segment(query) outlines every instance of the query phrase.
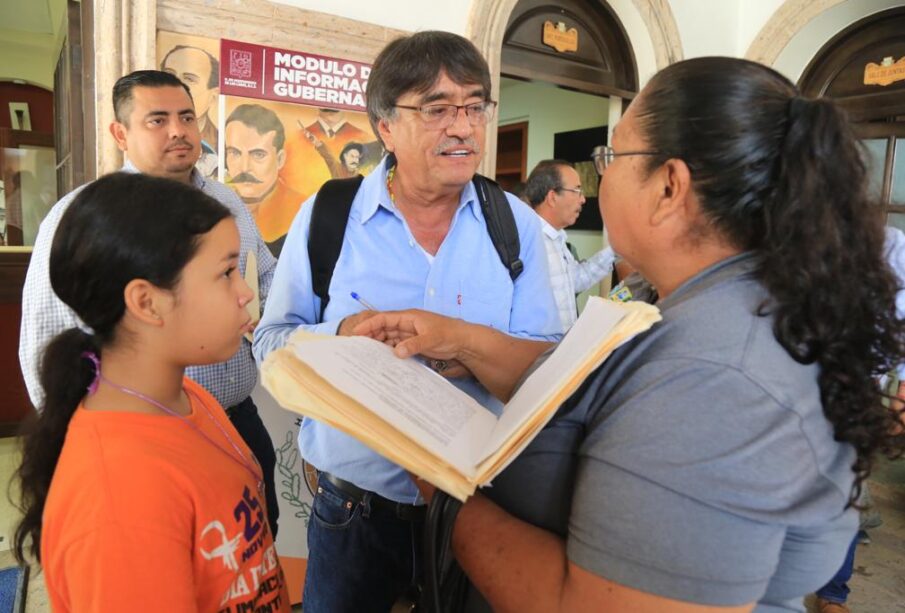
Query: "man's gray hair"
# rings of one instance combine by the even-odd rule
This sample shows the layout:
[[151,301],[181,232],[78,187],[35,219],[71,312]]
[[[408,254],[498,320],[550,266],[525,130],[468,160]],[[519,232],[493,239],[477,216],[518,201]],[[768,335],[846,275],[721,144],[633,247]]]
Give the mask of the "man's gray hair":
[[464,37],[447,32],[435,31],[424,31],[392,41],[383,49],[374,62],[367,86],[367,112],[374,133],[379,137],[377,125],[380,120],[395,118],[397,100],[408,92],[419,94],[428,92],[443,72],[458,85],[478,85],[481,89],[484,100],[491,100],[491,80],[488,64],[473,43]]
[[565,167],[575,168],[572,163],[562,159],[547,159],[538,163],[530,174],[525,186],[525,199],[534,208],[542,204],[550,190],[560,190],[563,186],[560,168]]

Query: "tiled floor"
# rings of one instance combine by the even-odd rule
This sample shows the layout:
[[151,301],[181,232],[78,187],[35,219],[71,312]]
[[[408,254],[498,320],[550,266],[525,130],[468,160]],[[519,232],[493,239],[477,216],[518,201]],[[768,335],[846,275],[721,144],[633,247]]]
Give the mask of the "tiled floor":
[[[871,485],[871,492],[883,519],[883,525],[869,531],[871,543],[859,546],[856,554],[855,573],[850,585],[852,590],[849,601],[852,613],[905,613],[905,459],[895,463],[885,464],[879,468]],[[30,579],[25,613],[42,613],[50,611],[40,571],[33,570]],[[0,556],[0,569],[13,563],[12,556],[8,551],[1,551]]]
[[905,613],[905,459],[892,463],[887,463],[880,467],[871,483],[871,493],[884,521],[880,527],[869,530],[870,544],[859,545],[856,552],[854,574],[850,586],[852,591],[848,600],[852,613]]

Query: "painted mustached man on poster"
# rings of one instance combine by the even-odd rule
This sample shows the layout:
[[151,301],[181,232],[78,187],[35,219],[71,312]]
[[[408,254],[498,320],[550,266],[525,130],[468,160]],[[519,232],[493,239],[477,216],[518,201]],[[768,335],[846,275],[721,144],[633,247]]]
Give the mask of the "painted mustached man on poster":
[[302,196],[285,182],[280,173],[287,160],[285,149],[285,132],[283,124],[275,112],[259,104],[242,104],[230,113],[225,125],[225,138],[227,182],[240,196],[253,216],[264,239],[272,249],[278,251],[277,243],[280,242],[303,200]]

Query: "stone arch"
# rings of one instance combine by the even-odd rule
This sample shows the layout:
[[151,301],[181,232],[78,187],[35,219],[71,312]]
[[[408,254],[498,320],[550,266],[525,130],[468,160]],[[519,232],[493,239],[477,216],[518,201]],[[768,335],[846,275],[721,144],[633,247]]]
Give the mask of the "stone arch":
[[794,81],[798,80],[806,66],[827,41],[850,25],[874,13],[901,5],[899,0],[807,0],[786,0],[771,17],[754,38],[745,55],[747,59],[772,66]]

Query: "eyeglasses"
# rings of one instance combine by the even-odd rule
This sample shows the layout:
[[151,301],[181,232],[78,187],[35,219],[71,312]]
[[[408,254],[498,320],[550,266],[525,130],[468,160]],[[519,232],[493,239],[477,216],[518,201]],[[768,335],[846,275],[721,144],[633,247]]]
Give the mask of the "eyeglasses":
[[567,191],[575,193],[577,195],[582,195],[584,190],[580,187],[572,188],[564,187],[560,187],[555,191]]
[[497,103],[493,101],[482,101],[465,105],[443,104],[431,104],[419,106],[393,105],[397,108],[418,111],[425,125],[433,129],[445,129],[454,123],[458,117],[459,109],[464,109],[467,119],[472,126],[484,125],[492,119]]
[[663,152],[653,151],[641,151],[615,152],[613,148],[609,146],[596,146],[592,152],[591,156],[597,173],[602,176],[604,170],[613,162],[616,157],[621,156],[650,155],[661,155]]

